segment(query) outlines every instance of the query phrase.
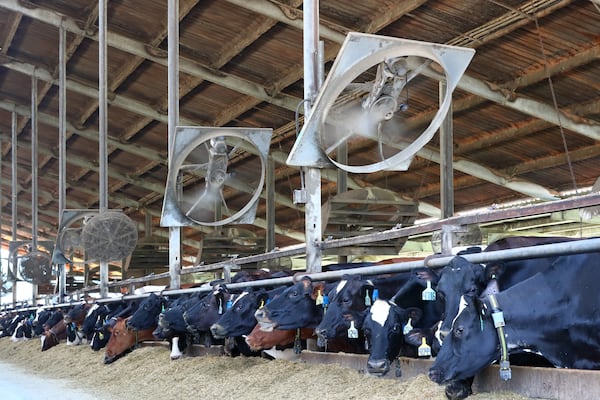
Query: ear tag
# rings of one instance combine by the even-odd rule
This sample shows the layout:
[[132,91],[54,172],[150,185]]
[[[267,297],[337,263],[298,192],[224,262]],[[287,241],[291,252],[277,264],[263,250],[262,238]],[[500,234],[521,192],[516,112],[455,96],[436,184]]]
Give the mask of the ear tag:
[[329,299],[328,295],[324,295],[323,298],[323,302],[322,307],[323,305],[324,313],[325,313],[329,305]]
[[376,287],[373,291],[373,293],[372,298],[373,302],[377,300],[379,297],[379,291]]
[[316,299],[316,305],[318,306],[323,304],[323,297],[321,293],[321,290],[318,290],[318,293]]
[[431,281],[427,280],[427,288],[423,290],[422,295],[422,300],[425,301],[435,301],[436,299],[436,293],[431,287]]
[[406,335],[410,333],[413,329],[412,323],[411,325],[412,320],[413,319],[409,318],[406,324],[403,329],[403,334]]
[[431,348],[426,342],[426,338],[424,337],[422,337],[422,343],[418,348],[418,356],[421,357],[430,357],[431,355]]
[[164,302],[161,306],[161,312],[164,312],[165,310],[165,306]]
[[222,300],[220,299],[219,298],[218,314],[223,314],[223,309]]
[[358,331],[355,327],[354,325],[354,321],[351,321],[351,323],[350,327],[347,332],[347,337],[351,339],[355,339],[359,337],[359,335]]
[[264,299],[261,299],[261,301],[259,307],[260,308],[264,307],[265,306],[265,302]]
[[369,291],[367,288],[364,300],[365,306],[367,306],[367,307],[372,305],[371,299],[369,295]]
[[228,310],[233,306],[233,302],[231,299],[227,301],[226,305],[226,309]]
[[104,335],[101,331],[99,334],[99,338],[100,340],[104,340]]
[[365,351],[369,351],[370,349],[369,342],[367,337],[365,337],[364,346]]

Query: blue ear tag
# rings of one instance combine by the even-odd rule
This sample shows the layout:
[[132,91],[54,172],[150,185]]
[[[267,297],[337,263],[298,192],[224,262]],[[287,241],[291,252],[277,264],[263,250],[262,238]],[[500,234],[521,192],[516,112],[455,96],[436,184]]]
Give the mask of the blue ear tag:
[[370,296],[369,295],[369,291],[367,288],[364,301],[365,302],[365,306],[370,306],[372,305]]
[[347,332],[347,337],[351,339],[355,339],[359,337],[358,331],[355,327],[354,325],[354,321],[351,321],[351,323],[350,327]]
[[373,297],[372,295],[373,301],[373,302],[379,298],[379,291],[376,287],[373,291]]
[[226,309],[228,310],[232,307],[233,303],[233,302],[231,299],[227,301],[226,305]]
[[422,295],[422,300],[425,301],[435,301],[436,299],[436,293],[431,287],[431,281],[427,280],[427,288],[423,290]]
[[324,310],[325,313],[327,309],[329,304],[329,300],[328,295],[324,295],[323,297],[323,301],[322,306]]
[[411,324],[411,318],[409,318],[406,324],[403,329],[403,334],[406,335],[408,334],[413,330],[413,326]]

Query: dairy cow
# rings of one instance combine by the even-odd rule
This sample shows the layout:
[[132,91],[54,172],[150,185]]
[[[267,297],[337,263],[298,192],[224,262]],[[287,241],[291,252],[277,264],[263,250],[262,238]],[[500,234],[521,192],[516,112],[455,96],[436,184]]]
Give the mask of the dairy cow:
[[557,257],[548,268],[513,286],[497,293],[482,297],[473,294],[461,295],[460,309],[429,372],[430,379],[441,384],[472,377],[482,369],[497,360],[501,360],[501,371],[508,377],[506,360],[509,354],[525,351],[539,353],[556,367],[588,369],[600,369],[600,337],[596,328],[600,322],[597,310],[598,273],[597,264],[600,253],[587,253]]

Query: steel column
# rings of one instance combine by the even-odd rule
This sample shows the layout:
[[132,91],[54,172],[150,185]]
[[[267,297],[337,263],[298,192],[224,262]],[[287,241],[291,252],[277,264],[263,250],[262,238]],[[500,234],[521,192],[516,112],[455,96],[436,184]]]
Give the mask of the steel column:
[[[99,40],[99,209],[100,213],[105,212],[108,208],[107,156],[107,57],[107,44],[106,40],[107,28],[107,0],[99,0],[98,6],[99,30],[98,34]],[[109,270],[107,261],[100,261],[100,295],[103,299],[108,296],[108,286]]]
[[[59,122],[59,185],[58,214],[60,219],[65,208],[66,202],[66,83],[66,30],[61,26],[59,30]],[[63,303],[66,291],[66,269],[64,264],[58,264],[58,279],[59,301]]]
[[[38,242],[37,238],[38,230],[38,156],[37,152],[38,146],[38,131],[37,108],[38,99],[37,90],[37,79],[34,72],[31,79],[31,118],[30,122],[31,128],[31,190],[32,212],[32,220],[31,224],[32,234],[31,251],[38,251]],[[32,284],[32,304],[36,304],[37,288],[37,284]]]
[[[168,150],[169,166],[172,156],[174,139],[176,128],[179,123],[179,0],[169,0],[168,3]],[[180,287],[181,258],[181,227],[169,227],[169,262],[170,288],[174,289]]]
[[[11,121],[11,165],[12,169],[11,174],[12,198],[11,203],[12,240],[17,241],[17,209],[18,199],[17,164],[17,114],[13,110]],[[12,298],[13,307],[16,307],[17,295],[17,279],[16,281],[17,274],[16,257],[14,257],[10,261],[12,264],[13,279]]]
[[[305,207],[305,230],[306,252],[306,272],[321,272],[321,251],[319,245],[322,239],[321,194],[321,171],[316,168],[305,168],[304,175],[307,200]],[[305,117],[309,115],[318,90],[318,69],[317,65],[319,42],[319,0],[306,0],[303,4],[304,19],[303,24],[304,68],[304,100]]]

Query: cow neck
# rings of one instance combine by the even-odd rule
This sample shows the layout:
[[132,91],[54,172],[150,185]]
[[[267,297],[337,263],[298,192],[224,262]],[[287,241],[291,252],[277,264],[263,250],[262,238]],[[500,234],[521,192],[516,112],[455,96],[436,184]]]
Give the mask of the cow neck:
[[494,325],[496,329],[500,345],[501,356],[500,361],[500,376],[502,380],[506,381],[511,379],[511,372],[509,360],[508,349],[505,332],[504,331],[505,323],[504,316],[495,294],[489,294],[487,297],[492,310],[491,315]]

